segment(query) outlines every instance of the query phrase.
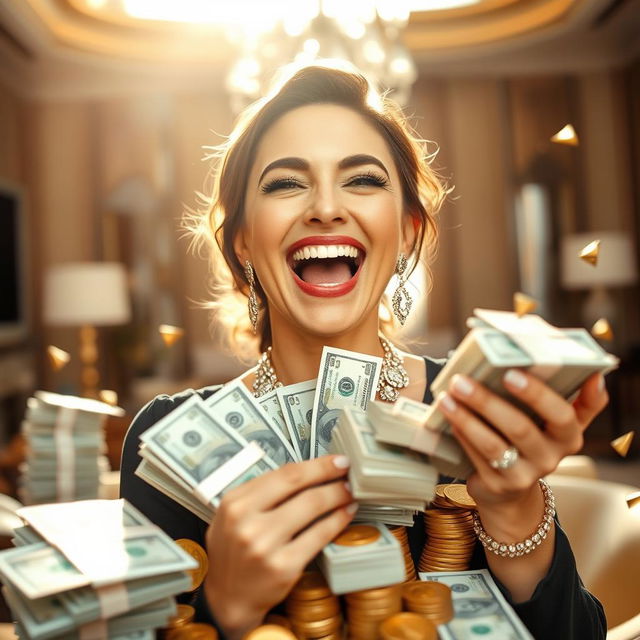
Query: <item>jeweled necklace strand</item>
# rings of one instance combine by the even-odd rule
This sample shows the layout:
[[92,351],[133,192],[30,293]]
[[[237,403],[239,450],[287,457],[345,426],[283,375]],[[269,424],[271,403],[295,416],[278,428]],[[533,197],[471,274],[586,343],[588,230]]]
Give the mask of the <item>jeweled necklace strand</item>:
[[[383,336],[378,336],[384,351],[384,355],[377,389],[377,393],[380,399],[387,402],[395,402],[399,396],[399,391],[409,385],[409,378],[403,363],[403,358],[395,347]],[[260,397],[284,385],[279,381],[271,360],[272,347],[268,347],[262,354],[257,362],[253,391],[256,398]]]

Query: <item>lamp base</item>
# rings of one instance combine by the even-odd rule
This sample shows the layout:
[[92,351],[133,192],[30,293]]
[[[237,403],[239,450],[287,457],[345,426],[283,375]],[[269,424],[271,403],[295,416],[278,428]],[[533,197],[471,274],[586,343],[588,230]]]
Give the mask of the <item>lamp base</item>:
[[98,360],[97,333],[96,329],[90,325],[85,325],[80,328],[79,336],[80,340],[80,359],[82,367],[81,374],[81,390],[83,397],[98,399],[98,384],[100,379],[99,372],[96,366]]

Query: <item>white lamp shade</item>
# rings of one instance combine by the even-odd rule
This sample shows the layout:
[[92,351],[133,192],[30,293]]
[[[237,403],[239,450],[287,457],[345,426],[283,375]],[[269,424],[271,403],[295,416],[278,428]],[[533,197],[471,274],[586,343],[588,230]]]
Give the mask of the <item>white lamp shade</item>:
[[51,266],[46,275],[45,286],[44,319],[47,324],[57,326],[68,326],[91,325],[99,326],[126,324],[131,316],[125,269],[122,264],[102,262],[88,263],[68,263]]
[[[620,287],[634,284],[637,280],[637,268],[635,250],[631,234],[619,231],[602,231],[574,234],[566,236],[562,239],[562,267],[561,274],[562,286],[566,289],[590,289],[598,286],[609,287]],[[600,239],[598,261],[595,266],[590,264],[579,257],[582,249],[596,239]]]

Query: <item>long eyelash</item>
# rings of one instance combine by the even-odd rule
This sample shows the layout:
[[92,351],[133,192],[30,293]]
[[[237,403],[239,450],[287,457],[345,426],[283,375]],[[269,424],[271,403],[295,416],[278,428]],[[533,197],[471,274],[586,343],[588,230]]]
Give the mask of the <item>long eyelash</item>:
[[279,189],[285,189],[300,186],[300,182],[297,178],[290,176],[292,177],[281,177],[275,178],[266,183],[261,186],[261,191],[264,193],[270,193]]
[[345,184],[349,185],[359,180],[364,181],[368,185],[382,187],[388,187],[389,183],[387,179],[380,175],[369,170],[368,172],[355,176],[349,179]]

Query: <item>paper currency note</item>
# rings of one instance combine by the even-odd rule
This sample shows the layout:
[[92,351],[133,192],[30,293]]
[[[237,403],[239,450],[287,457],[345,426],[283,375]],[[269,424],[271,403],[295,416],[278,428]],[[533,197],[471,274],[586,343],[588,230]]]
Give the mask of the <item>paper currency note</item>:
[[454,617],[452,621],[438,627],[439,637],[443,640],[464,640],[468,638],[481,636],[487,640],[534,640],[530,633],[501,594],[487,569],[451,572],[419,573],[420,579],[441,582],[449,586],[452,591]]
[[308,460],[310,456],[310,448],[311,426],[313,410],[313,404],[315,395],[317,380],[314,379],[276,389],[283,412],[284,421],[291,435],[293,444],[298,450],[301,460]]
[[315,458],[328,453],[332,430],[336,423],[341,409],[346,406],[365,410],[369,401],[375,397],[382,359],[378,357],[324,346],[319,371],[317,389],[314,400],[311,429],[311,446],[310,457]]
[[295,455],[285,437],[269,419],[241,380],[234,380],[208,398],[205,404],[213,416],[220,422],[233,429],[247,440],[257,442],[267,454],[268,459],[274,462],[276,468],[290,462],[295,462]]
[[293,457],[296,462],[302,459],[298,450],[296,441],[293,438],[286,424],[283,413],[280,400],[276,388],[270,392],[256,399],[257,404],[261,407],[278,430],[286,439],[285,445],[289,454]]

